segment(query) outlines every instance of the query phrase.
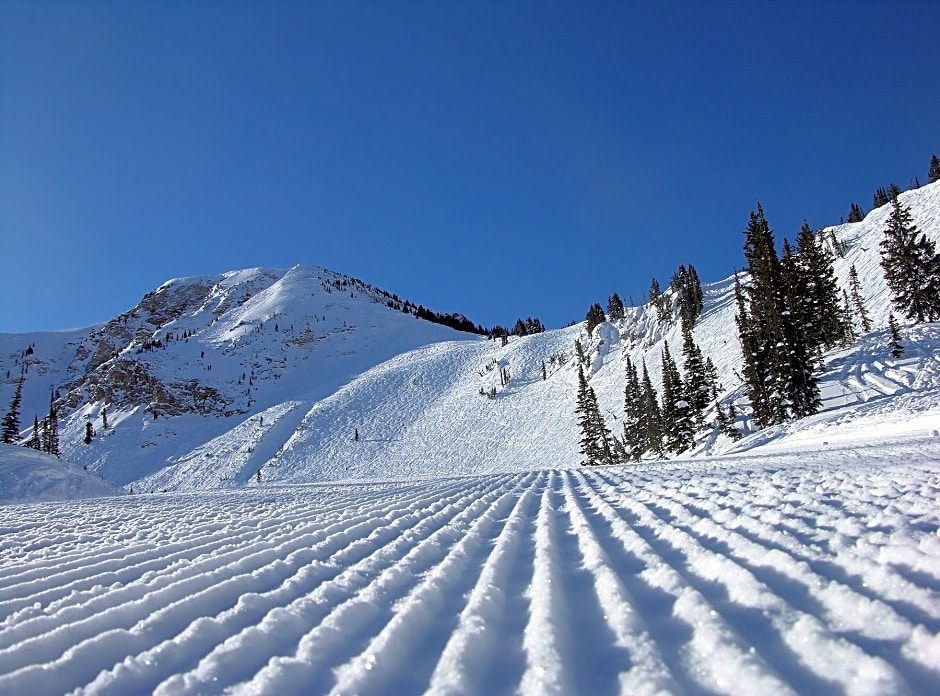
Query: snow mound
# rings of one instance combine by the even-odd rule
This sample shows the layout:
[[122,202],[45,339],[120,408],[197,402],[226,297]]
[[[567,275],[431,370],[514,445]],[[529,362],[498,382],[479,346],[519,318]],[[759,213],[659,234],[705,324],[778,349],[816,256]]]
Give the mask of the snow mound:
[[33,502],[56,501],[123,495],[122,489],[91,472],[81,469],[50,455],[27,448],[0,444],[0,504],[9,504]]

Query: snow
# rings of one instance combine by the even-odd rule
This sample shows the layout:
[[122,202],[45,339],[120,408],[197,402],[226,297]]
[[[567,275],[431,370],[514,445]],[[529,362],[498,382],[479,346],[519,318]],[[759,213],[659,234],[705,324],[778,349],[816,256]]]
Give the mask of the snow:
[[[890,302],[876,251],[890,209],[885,206],[858,222],[826,230],[847,246],[835,269],[843,287],[854,263],[875,329],[850,346],[827,354],[820,381],[823,409],[812,417],[752,432],[740,380],[732,278],[705,285],[705,305],[693,337],[720,374],[722,406],[734,403],[744,437],[736,442],[713,430],[700,434],[692,450],[671,461],[578,469],[576,339],[584,346],[584,369],[609,427],[619,433],[626,359],[646,366],[658,387],[665,343],[677,357],[682,342],[678,321],[662,321],[652,307],[627,307],[623,321],[601,323],[587,336],[583,324],[501,343],[431,324],[387,305],[388,295],[319,267],[259,268],[166,282],[131,311],[106,325],[57,333],[0,335],[0,403],[8,403],[24,363],[23,422],[47,412],[50,389],[71,385],[60,421],[65,462],[19,447],[0,446],[0,656],[0,693],[179,694],[227,693],[642,694],[771,693],[940,694],[940,324],[902,325],[904,357],[891,358],[886,323]],[[153,417],[155,401],[108,401],[101,395],[121,380],[90,379],[114,360],[134,362],[170,390],[196,384],[216,391],[224,408]],[[940,183],[901,194],[921,231],[940,239]],[[151,352],[140,347],[169,333],[188,336]],[[82,442],[88,420],[98,428],[92,444]]]
[[0,693],[277,693],[846,693],[850,694],[935,693],[940,686],[940,515],[940,446],[933,436],[869,440],[860,435],[853,444],[628,467],[561,469],[427,480],[255,487],[236,491],[145,495],[0,508],[0,607]]
[[32,449],[10,445],[0,444],[0,504],[25,503],[44,501],[55,501],[118,495],[125,494],[122,489],[96,475],[49,455]]

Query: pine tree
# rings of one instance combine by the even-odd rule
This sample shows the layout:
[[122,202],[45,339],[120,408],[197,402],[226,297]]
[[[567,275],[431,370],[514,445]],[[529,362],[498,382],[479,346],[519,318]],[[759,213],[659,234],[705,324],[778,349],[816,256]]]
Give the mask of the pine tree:
[[658,281],[654,277],[651,281],[649,293],[650,304],[655,310],[660,321],[666,321],[669,317],[669,300],[667,296],[662,293]]
[[61,453],[60,448],[57,416],[54,401],[54,392],[50,396],[50,408],[48,416],[43,421],[43,428],[42,439],[43,451],[54,456],[59,457]]
[[645,448],[646,435],[643,430],[643,397],[636,367],[628,357],[626,361],[626,381],[624,397],[623,443],[629,458],[634,461],[640,461]]
[[928,174],[928,183],[933,183],[940,180],[940,160],[935,153],[931,158]]
[[20,422],[20,409],[22,398],[22,388],[24,380],[23,375],[19,379],[7,413],[2,420],[2,442],[6,444],[14,444],[19,440]]
[[873,207],[876,209],[885,205],[891,201],[891,199],[884,187],[879,187],[873,195]]
[[579,417],[579,426],[581,431],[580,450],[584,458],[580,464],[584,465],[613,464],[614,460],[610,434],[603,420],[593,388],[588,385],[583,369],[579,365],[579,385],[576,412]]
[[853,318],[853,311],[848,294],[844,288],[842,291],[843,300],[842,309],[843,322],[846,328],[843,340],[843,345],[846,346],[850,345],[858,338],[858,334],[855,329]]
[[40,428],[38,416],[34,416],[34,422],[32,434],[26,446],[36,450],[42,451],[42,446],[40,434]]
[[666,342],[662,354],[662,401],[661,412],[662,416],[664,448],[669,451],[676,454],[683,452],[691,446],[694,430],[688,402],[683,397],[683,390],[681,376],[669,350],[668,342]]
[[642,423],[640,428],[645,440],[643,446],[644,451],[649,451],[660,457],[664,456],[663,443],[663,422],[656,392],[651,383],[646,364],[644,359],[641,386],[641,413]]
[[891,349],[891,355],[896,359],[900,358],[904,355],[905,350],[901,341],[901,337],[899,329],[893,313],[889,313],[888,321],[890,334],[889,346]]
[[729,403],[727,415],[726,415],[719,402],[715,400],[716,418],[716,422],[719,432],[727,436],[733,440],[737,440],[741,438],[741,432],[737,429],[736,422],[736,414],[733,400]]
[[848,218],[848,223],[854,223],[861,222],[864,218],[864,212],[858,204],[852,203],[850,208],[850,212]]
[[691,328],[702,311],[704,296],[697,273],[691,264],[687,270],[684,265],[680,265],[678,270],[671,280],[670,286],[677,295],[680,319]]
[[94,434],[94,429],[93,425],[90,421],[86,423],[86,429],[84,441],[86,445],[90,444],[93,440]]
[[752,404],[755,422],[761,428],[784,421],[791,417],[802,417],[815,412],[820,404],[813,349],[809,346],[804,328],[799,321],[802,311],[789,305],[788,290],[793,287],[793,280],[785,276],[785,270],[777,255],[772,232],[758,203],[757,212],[751,212],[744,248],[751,280],[745,288],[736,281],[739,335],[745,360],[744,371],[747,392]]
[[624,312],[624,305],[618,294],[615,292],[608,298],[607,313],[611,321],[618,321],[623,319],[625,315]]
[[594,303],[588,311],[586,317],[586,327],[588,335],[591,335],[595,327],[606,320],[602,307],[599,303]]
[[869,333],[872,329],[871,321],[862,297],[861,292],[860,282],[857,270],[853,263],[850,269],[850,284],[852,305],[859,319],[860,327],[864,333]]
[[107,412],[106,407],[103,406],[101,415],[102,419],[102,429],[105,430],[108,428]]
[[797,279],[802,285],[800,294],[803,300],[800,319],[810,350],[820,347],[831,348],[838,344],[845,332],[840,311],[840,291],[833,267],[834,259],[822,243],[820,238],[812,230],[805,220],[797,239]]
[[585,365],[587,361],[580,339],[575,339],[575,350],[578,361],[579,366]]
[[744,363],[742,370],[747,395],[752,407],[754,421],[760,429],[777,422],[778,407],[774,393],[773,377],[766,344],[759,333],[757,325],[752,319],[739,276],[735,273],[735,296],[738,309],[736,319]]
[[935,244],[918,231],[908,207],[901,205],[895,196],[892,200],[893,209],[881,245],[882,265],[886,282],[893,295],[893,305],[909,319],[914,319],[919,322],[940,320],[940,257],[935,252]]
[[694,341],[691,329],[684,321],[682,326],[685,379],[683,386],[684,399],[689,403],[690,413],[698,429],[703,424],[705,411],[711,396],[712,389],[709,380],[706,363],[700,350]]

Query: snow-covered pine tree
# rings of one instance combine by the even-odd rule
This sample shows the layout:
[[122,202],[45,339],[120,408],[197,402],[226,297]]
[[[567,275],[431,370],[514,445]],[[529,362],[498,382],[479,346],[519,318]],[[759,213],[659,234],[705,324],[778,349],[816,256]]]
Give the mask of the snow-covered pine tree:
[[911,213],[895,196],[891,202],[893,207],[881,245],[882,265],[886,282],[892,293],[894,306],[908,318],[919,322],[940,320],[940,257],[935,252],[935,244],[918,230]]
[[624,398],[623,442],[630,460],[639,462],[645,449],[645,434],[643,430],[643,396],[636,367],[627,356],[626,363],[626,380]]
[[613,464],[614,460],[610,434],[600,412],[595,392],[587,383],[583,368],[579,365],[579,385],[576,412],[579,417],[579,426],[581,430],[580,450],[584,458],[580,464],[584,465]]
[[599,303],[594,303],[588,311],[586,315],[586,328],[588,335],[591,335],[595,327],[606,320],[603,309]]
[[742,368],[742,372],[746,393],[751,404],[754,422],[760,429],[779,421],[779,411],[778,396],[775,392],[773,376],[765,342],[758,331],[758,327],[752,319],[739,276],[735,272],[735,296],[738,310],[735,317],[744,361]]
[[651,281],[649,293],[649,298],[652,308],[657,312],[657,316],[660,321],[665,321],[669,319],[669,304],[668,299],[661,291],[659,283],[654,276]]
[[20,409],[22,398],[22,389],[24,378],[21,374],[19,379],[7,412],[2,420],[2,442],[6,444],[14,444],[19,440],[20,422]]
[[656,392],[652,385],[644,358],[643,364],[641,388],[642,408],[642,420],[641,431],[645,437],[644,450],[655,454],[660,457],[664,456],[663,443],[663,423]]
[[670,286],[677,295],[680,319],[692,327],[702,310],[704,297],[700,282],[697,273],[691,264],[687,270],[684,265],[680,265],[678,270],[671,280]]
[[709,377],[705,361],[701,351],[695,343],[691,328],[684,320],[682,326],[685,379],[682,390],[685,400],[689,403],[690,413],[693,419],[697,430],[702,426],[704,419],[704,414],[710,400],[712,388],[709,383]]
[[928,183],[933,183],[940,180],[940,160],[935,153],[931,158],[928,173]]
[[889,313],[888,321],[890,336],[889,346],[891,349],[891,355],[896,359],[901,358],[905,351],[901,339],[900,331],[893,313]]
[[607,313],[611,321],[618,321],[624,319],[624,306],[622,301],[618,294],[615,292],[608,298]]
[[662,354],[662,380],[661,407],[664,447],[667,451],[677,454],[683,452],[691,446],[694,432],[694,424],[690,412],[689,403],[684,399],[682,379],[675,362],[670,353],[668,342],[665,342]]

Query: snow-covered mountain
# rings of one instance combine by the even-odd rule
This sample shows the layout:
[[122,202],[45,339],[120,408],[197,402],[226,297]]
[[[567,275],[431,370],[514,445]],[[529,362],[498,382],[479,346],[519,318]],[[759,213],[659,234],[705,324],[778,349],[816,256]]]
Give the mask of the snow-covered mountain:
[[[525,337],[510,337],[508,345],[416,318],[398,297],[323,268],[298,266],[289,270],[251,269],[214,276],[172,280],[146,295],[138,306],[103,325],[74,331],[0,335],[0,408],[8,404],[24,360],[28,368],[21,414],[26,437],[34,417],[47,413],[50,389],[57,389],[64,458],[136,490],[230,488],[268,484],[469,474],[576,465],[579,459],[575,402],[578,376],[573,343],[580,338],[591,364],[589,377],[610,428],[618,433],[623,412],[624,359],[647,363],[654,385],[660,382],[660,354],[666,340],[677,354],[682,343],[678,320],[661,321],[650,306],[627,308],[624,321],[602,324],[588,337],[583,324]],[[905,328],[906,355],[898,361],[889,356],[885,326],[891,298],[883,279],[878,246],[891,208],[885,205],[859,222],[826,229],[822,238],[838,243],[837,276],[845,288],[854,263],[875,329],[849,348],[829,354],[822,382],[823,412],[811,418],[755,433],[736,443],[716,433],[705,433],[686,457],[776,446],[796,439],[830,442],[868,427],[890,433],[936,430],[940,425],[940,325]],[[741,361],[734,316],[733,282],[731,278],[705,285],[705,304],[694,330],[695,341],[718,370],[723,400],[745,404],[737,371]],[[919,228],[934,240],[940,238],[940,183],[901,194]],[[83,443],[88,421],[97,431],[91,444]],[[738,426],[750,428],[745,410]]]

